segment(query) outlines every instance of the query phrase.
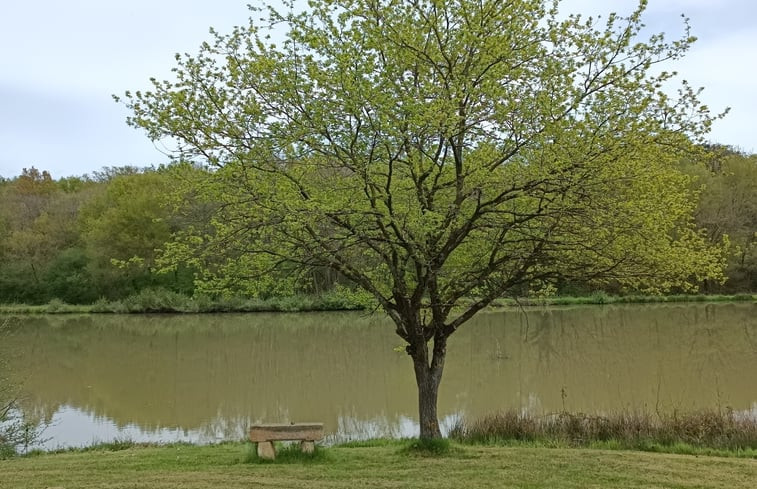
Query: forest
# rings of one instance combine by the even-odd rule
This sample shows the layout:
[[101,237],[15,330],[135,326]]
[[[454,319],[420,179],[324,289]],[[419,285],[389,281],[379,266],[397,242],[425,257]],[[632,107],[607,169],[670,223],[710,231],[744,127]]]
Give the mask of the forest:
[[[184,163],[151,168],[124,167],[106,168],[88,175],[57,178],[46,171],[31,167],[14,177],[0,179],[0,303],[41,304],[55,299],[71,304],[90,304],[98,300],[117,300],[146,290],[163,289],[189,296],[201,294],[211,297],[232,296],[264,298],[297,294],[320,294],[333,288],[335,284],[350,285],[332,271],[315,268],[307,270],[261,265],[253,275],[227,274],[216,264],[187,257],[182,265],[164,263],[160,258],[181,231],[208,227],[211,214],[208,203],[192,200],[192,178],[209,170]],[[700,293],[740,293],[757,291],[757,156],[720,145],[704,146],[696,158],[680,162],[679,170],[686,175],[699,198],[695,215],[696,223],[711,243],[725,246],[725,279],[723,283],[705,282],[700,284]],[[614,294],[634,293],[611,283],[595,284],[588,282],[557,283],[549,290],[557,295],[581,295],[599,291]],[[522,295],[527,296],[534,291],[524,288]]]

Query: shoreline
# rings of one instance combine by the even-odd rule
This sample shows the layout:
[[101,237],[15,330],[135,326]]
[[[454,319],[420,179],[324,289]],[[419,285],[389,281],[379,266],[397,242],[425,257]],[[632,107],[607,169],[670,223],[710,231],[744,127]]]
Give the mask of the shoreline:
[[[161,301],[158,295],[156,302],[146,302],[129,298],[117,301],[100,301],[94,304],[84,305],[69,304],[55,300],[47,304],[36,305],[20,304],[0,304],[0,314],[10,315],[63,314],[185,314],[253,313],[262,312],[266,313],[360,311],[374,309],[364,302],[348,297],[340,301],[334,301],[334,297],[304,296],[280,297],[263,300],[238,298],[213,300],[205,298],[192,298],[176,294],[168,301]],[[757,302],[757,294],[746,293],[734,294],[715,294],[639,295],[615,296],[602,293],[596,293],[588,296],[560,296],[512,299],[508,298],[496,299],[485,309],[492,310],[542,307],[549,306],[639,304],[702,303]]]

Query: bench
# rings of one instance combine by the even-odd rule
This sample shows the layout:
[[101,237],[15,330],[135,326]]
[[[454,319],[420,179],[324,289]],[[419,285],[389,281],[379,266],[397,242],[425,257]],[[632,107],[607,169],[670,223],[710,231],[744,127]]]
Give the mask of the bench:
[[250,427],[249,435],[250,441],[257,443],[257,453],[260,458],[273,460],[275,457],[274,441],[300,441],[301,450],[305,453],[313,453],[315,446],[315,441],[323,438],[323,423],[293,423],[291,424],[257,424]]

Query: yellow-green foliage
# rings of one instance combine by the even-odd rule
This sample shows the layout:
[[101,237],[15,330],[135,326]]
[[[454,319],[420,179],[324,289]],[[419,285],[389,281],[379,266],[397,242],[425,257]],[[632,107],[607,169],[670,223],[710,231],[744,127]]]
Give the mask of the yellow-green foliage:
[[[202,45],[197,55],[177,56],[174,81],[154,81],[151,91],[124,94],[132,125],[143,129],[155,140],[168,137],[178,140],[181,156],[201,160],[209,169],[194,181],[194,193],[211,208],[207,227],[181,232],[164,257],[168,268],[190,258],[201,271],[200,281],[210,292],[236,285],[258,295],[260,282],[272,268],[294,274],[312,267],[330,268],[372,295],[396,324],[396,332],[409,344],[418,382],[429,406],[434,404],[449,335],[495,298],[565,279],[654,293],[695,288],[703,279],[722,280],[723,252],[694,229],[692,192],[674,164],[703,139],[715,117],[685,82],[675,100],[660,89],[675,77],[663,64],[684,56],[694,37],[668,41],[661,34],[642,39],[644,2],[626,17],[611,15],[603,23],[558,14],[557,3],[544,0],[335,1],[312,0],[302,12],[282,14],[273,9],[257,8],[249,23]],[[421,410],[421,437],[440,435],[434,412]]]
[[[397,293],[449,305],[468,295],[481,295],[483,302],[527,288],[531,282],[564,279],[650,292],[695,288],[703,279],[722,280],[722,250],[708,243],[692,225],[695,195],[675,164],[708,129],[714,117],[685,83],[677,101],[657,88],[674,76],[651,66],[682,57],[693,38],[639,40],[645,3],[627,17],[610,16],[603,27],[573,16],[560,21],[547,2],[448,1],[375,3],[361,0],[342,6],[326,0],[312,2],[306,13],[271,18],[289,26],[284,44],[271,44],[257,20],[203,45],[198,55],[177,58],[176,81],[155,81],[153,91],[126,94],[131,124],[145,129],[152,138],[177,137],[184,155],[202,158],[211,171],[190,169],[192,197],[212,208],[206,226],[184,229],[163,257],[166,267],[190,260],[200,271],[199,288],[217,294],[235,287],[254,295],[292,293],[295,266],[330,266],[371,293],[392,314]],[[291,269],[269,284],[271,269]],[[434,311],[441,325],[450,310]]]

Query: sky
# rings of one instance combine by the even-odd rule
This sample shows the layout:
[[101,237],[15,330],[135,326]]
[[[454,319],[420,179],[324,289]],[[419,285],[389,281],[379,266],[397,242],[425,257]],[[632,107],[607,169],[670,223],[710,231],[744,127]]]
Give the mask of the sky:
[[[201,42],[211,39],[208,30],[211,26],[223,34],[248,21],[247,4],[256,0],[37,0],[4,1],[0,14],[0,176],[8,178],[19,175],[24,167],[50,171],[54,178],[91,173],[106,166],[152,166],[169,160],[141,131],[126,125],[127,109],[112,100],[112,95],[151,87],[148,78],[169,79],[175,52],[195,54]],[[706,87],[701,99],[715,111],[732,108],[725,120],[717,121],[709,140],[735,146],[747,152],[757,152],[757,4],[756,0],[650,0],[644,20],[651,32],[665,32],[671,40],[683,34],[681,13],[691,19],[692,31],[699,39],[686,58],[674,66],[694,87]],[[615,11],[623,15],[631,12],[639,0],[563,0],[560,11],[595,15]]]

